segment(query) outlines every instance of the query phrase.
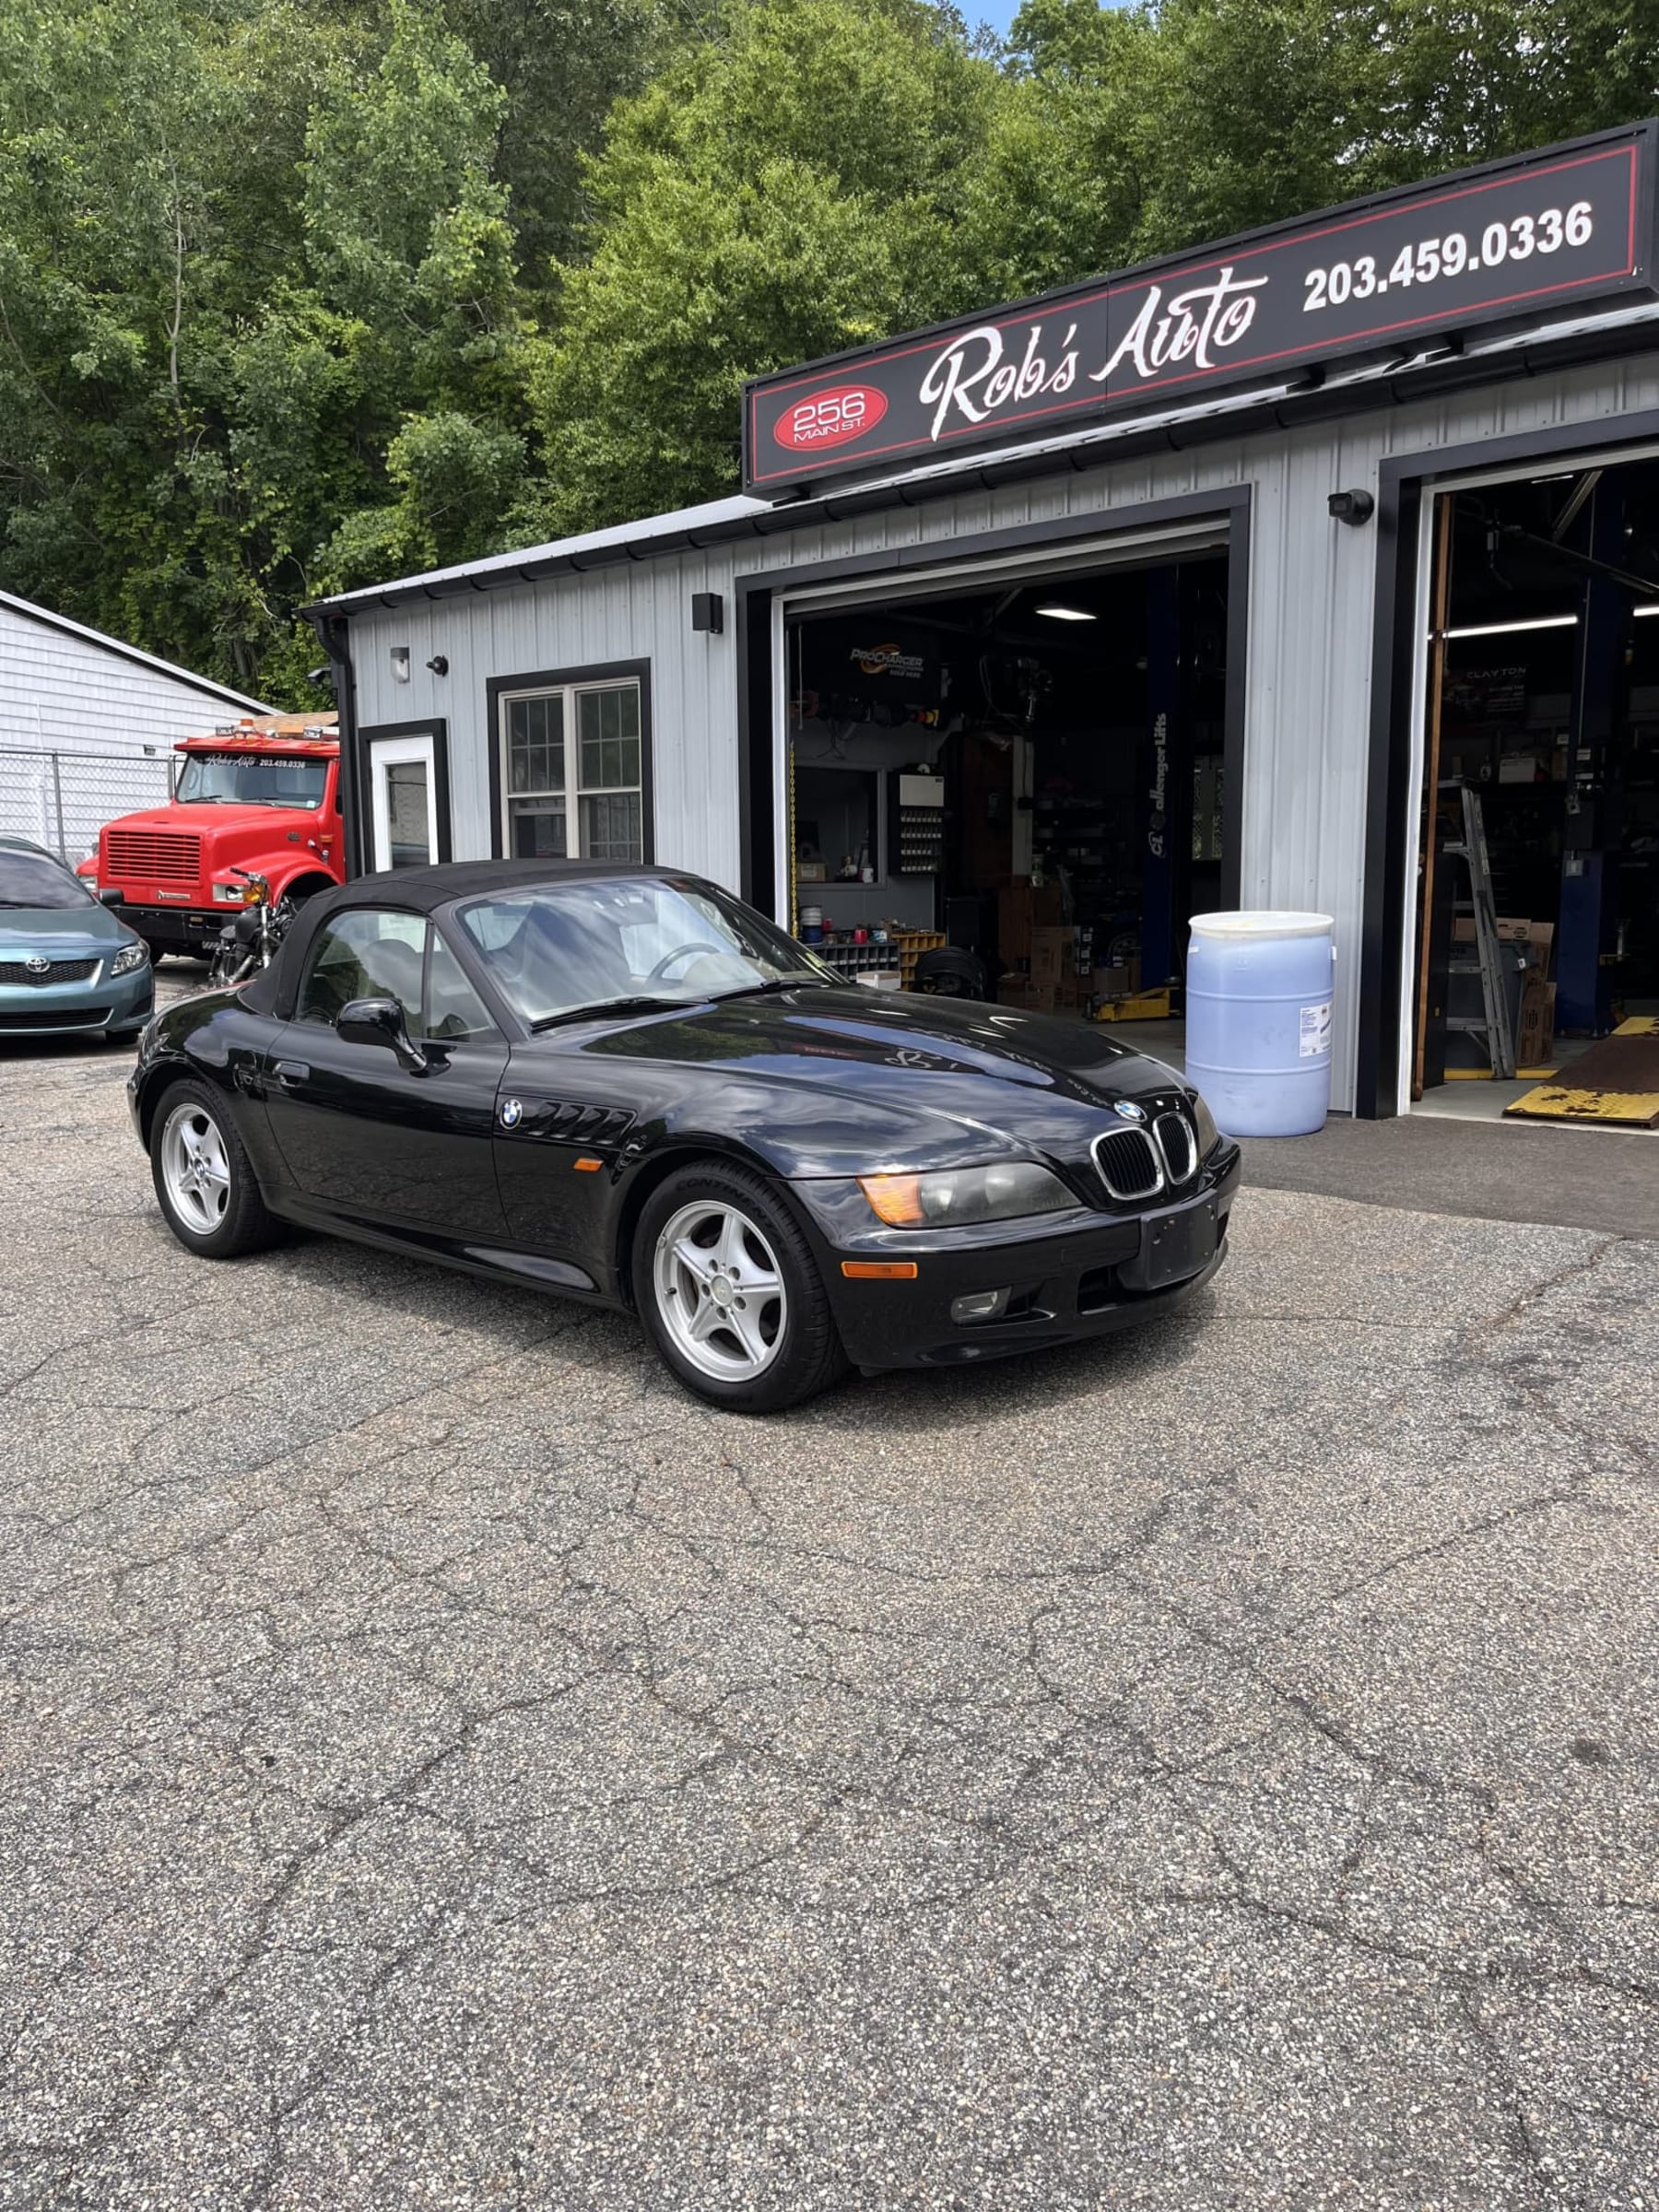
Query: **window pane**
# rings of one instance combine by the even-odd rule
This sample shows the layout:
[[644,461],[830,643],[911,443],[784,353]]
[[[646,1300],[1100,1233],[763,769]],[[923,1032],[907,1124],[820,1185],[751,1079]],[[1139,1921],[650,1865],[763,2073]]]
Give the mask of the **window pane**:
[[563,695],[553,693],[508,702],[506,730],[508,790],[513,794],[562,793],[564,782],[563,731]]
[[492,1032],[495,1026],[485,1006],[465,974],[454,953],[441,934],[434,932],[428,966],[424,1034],[431,1040],[453,1041]]
[[578,709],[581,735],[581,787],[585,790],[624,789],[641,782],[640,706],[638,688],[631,685],[601,692],[579,694]]
[[428,770],[424,759],[392,764],[384,768],[389,865],[393,868],[429,865],[436,857],[429,846]]
[[543,799],[523,800],[514,798],[510,805],[510,856],[520,858],[566,858],[566,810],[562,800],[555,802]]
[[298,1018],[334,1023],[346,1005],[358,997],[392,997],[401,1006],[411,1028],[418,1029],[427,923],[418,916],[388,911],[361,910],[344,914],[317,938],[300,995]]
[[642,813],[640,794],[631,793],[607,796],[583,796],[581,801],[582,840],[583,857],[604,860],[636,861],[642,859]]

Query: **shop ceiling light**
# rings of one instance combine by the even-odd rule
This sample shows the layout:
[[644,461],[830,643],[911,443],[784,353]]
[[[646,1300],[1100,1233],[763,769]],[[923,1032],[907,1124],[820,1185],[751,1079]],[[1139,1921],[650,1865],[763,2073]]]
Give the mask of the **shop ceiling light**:
[[1447,639],[1466,639],[1505,635],[1577,626],[1578,615],[1570,613],[1562,615],[1523,619],[1508,622],[1452,628],[1443,632]]
[[1038,615],[1051,618],[1068,621],[1092,621],[1099,618],[1095,613],[1062,603],[1050,603],[1036,606],[1033,611]]
[[1659,600],[1637,606],[1634,610],[1635,619],[1659,616]]

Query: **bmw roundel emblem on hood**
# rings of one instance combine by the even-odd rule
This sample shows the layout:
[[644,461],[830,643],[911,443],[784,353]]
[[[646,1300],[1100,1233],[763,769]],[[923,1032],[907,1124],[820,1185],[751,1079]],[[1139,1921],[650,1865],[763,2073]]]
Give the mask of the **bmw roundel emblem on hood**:
[[1146,1110],[1136,1101],[1132,1100],[1121,1100],[1114,1102],[1114,1111],[1121,1117],[1133,1123],[1143,1124],[1147,1119]]
[[522,1119],[523,1110],[521,1101],[515,1098],[508,1098],[501,1102],[500,1109],[500,1119],[502,1126],[508,1129],[515,1128]]

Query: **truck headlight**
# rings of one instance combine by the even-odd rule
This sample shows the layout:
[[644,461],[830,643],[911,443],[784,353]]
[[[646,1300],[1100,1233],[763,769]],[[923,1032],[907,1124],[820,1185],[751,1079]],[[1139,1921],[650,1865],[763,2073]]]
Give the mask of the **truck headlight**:
[[212,896],[215,902],[240,905],[243,903],[244,892],[241,883],[224,883],[215,882],[212,887]]
[[916,1174],[880,1174],[859,1178],[861,1189],[878,1218],[891,1227],[926,1227],[981,1222],[1041,1215],[1077,1206],[1078,1201],[1054,1175],[1035,1162],[1018,1161],[992,1166]]
[[1191,1100],[1197,1142],[1198,1159],[1205,1159],[1219,1142],[1219,1132],[1211,1112],[1200,1093],[1193,1092]]
[[112,979],[130,973],[146,966],[149,959],[147,946],[141,940],[122,947],[115,955],[111,964],[110,972]]

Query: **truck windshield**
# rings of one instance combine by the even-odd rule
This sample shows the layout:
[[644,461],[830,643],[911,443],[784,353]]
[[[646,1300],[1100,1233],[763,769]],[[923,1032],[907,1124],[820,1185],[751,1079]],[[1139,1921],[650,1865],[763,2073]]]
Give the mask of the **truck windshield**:
[[175,797],[181,803],[220,803],[316,809],[323,802],[328,764],[323,759],[194,754],[186,757],[179,780]]

